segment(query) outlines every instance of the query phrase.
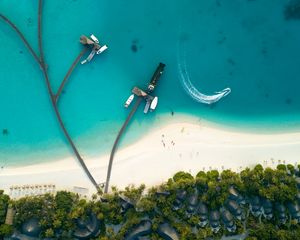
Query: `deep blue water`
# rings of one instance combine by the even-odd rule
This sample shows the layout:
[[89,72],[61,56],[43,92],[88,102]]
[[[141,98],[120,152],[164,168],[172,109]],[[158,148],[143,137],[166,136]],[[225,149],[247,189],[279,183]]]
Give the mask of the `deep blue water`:
[[[132,141],[163,121],[176,120],[178,113],[185,113],[229,127],[246,131],[275,132],[298,131],[300,126],[300,80],[300,20],[286,19],[284,13],[288,0],[226,0],[222,1],[186,0],[155,0],[149,1],[131,0],[127,1],[117,0],[79,0],[49,1],[44,4],[43,30],[45,55],[53,88],[57,89],[66,71],[82,48],[79,42],[80,35],[93,33],[99,37],[101,43],[108,44],[109,50],[102,55],[98,56],[90,63],[77,68],[68,83],[60,100],[59,107],[66,126],[84,156],[91,155],[97,156],[104,152],[108,152],[120,127],[128,112],[122,107],[133,86],[145,87],[159,62],[164,62],[167,66],[156,92],[159,97],[159,105],[156,112],[144,116],[141,107],[133,122],[126,137]],[[26,164],[61,157],[71,153],[54,116],[40,69],[14,32],[1,21],[0,28],[0,165]],[[20,28],[34,48],[37,50],[37,1],[19,0],[0,0],[0,12],[8,17]],[[194,101],[183,89],[178,67],[184,61],[186,62],[188,74],[193,84],[200,91],[210,95],[229,86],[233,92],[216,104],[209,106]]]

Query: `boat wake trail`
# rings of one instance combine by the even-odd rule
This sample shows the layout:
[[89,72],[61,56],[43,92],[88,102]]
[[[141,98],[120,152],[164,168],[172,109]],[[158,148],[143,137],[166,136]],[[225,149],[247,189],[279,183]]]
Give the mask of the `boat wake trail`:
[[[193,85],[191,81],[190,76],[187,70],[186,59],[186,54],[184,46],[185,45],[181,46],[179,44],[178,49],[178,57],[177,55],[178,68],[180,76],[180,80],[184,89],[188,95],[196,101],[201,103],[208,104],[212,104],[219,101],[220,100],[226,96],[231,92],[231,88],[226,88],[221,91],[215,92],[215,94],[213,95],[206,95],[202,93]],[[183,50],[183,54],[181,54],[180,50]]]

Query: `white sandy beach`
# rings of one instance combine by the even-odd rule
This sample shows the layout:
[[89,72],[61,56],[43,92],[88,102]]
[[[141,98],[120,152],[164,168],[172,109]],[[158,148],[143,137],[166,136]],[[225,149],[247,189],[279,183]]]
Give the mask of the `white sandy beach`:
[[[144,182],[147,186],[158,184],[165,181],[178,171],[187,171],[194,174],[201,170],[216,169],[220,170],[229,168],[238,172],[241,168],[254,166],[259,163],[265,166],[275,167],[279,163],[293,164],[300,163],[300,133],[274,134],[242,133],[209,126],[211,124],[182,122],[169,124],[151,132],[136,143],[121,149],[116,153],[111,178],[111,184],[123,188],[130,184],[138,185]],[[9,187],[15,185],[52,183],[56,185],[57,189],[71,189],[75,186],[89,188],[89,194],[93,193],[94,189],[74,157],[70,157],[59,161],[15,168],[7,168],[0,171],[0,187],[9,193]],[[108,161],[109,156],[105,155],[95,159],[87,159],[86,163],[96,179],[100,183],[105,181]]]

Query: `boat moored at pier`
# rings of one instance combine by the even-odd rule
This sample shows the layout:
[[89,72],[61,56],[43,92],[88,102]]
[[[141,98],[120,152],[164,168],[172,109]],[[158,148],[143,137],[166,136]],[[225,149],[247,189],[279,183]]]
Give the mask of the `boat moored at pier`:
[[150,108],[150,112],[154,111],[156,109],[158,102],[158,98],[159,97],[155,96],[151,103]]
[[127,100],[126,101],[124,105],[125,109],[126,108],[130,105],[134,98],[134,94],[131,94]]
[[[155,97],[151,95],[156,87],[157,83],[163,72],[165,67],[165,64],[161,63],[160,62],[150,81],[146,89],[143,90],[136,86],[132,89],[132,93],[138,97],[140,97],[144,99],[146,103],[145,102],[144,113],[147,114],[150,108],[150,112],[154,111],[156,108],[158,104],[158,98],[156,95]],[[126,102],[125,105],[126,109],[129,106],[132,100],[131,99],[131,95]]]
[[144,113],[147,114],[149,110],[151,102],[150,100],[146,100],[146,103],[144,109]]
[[106,45],[101,46],[97,37],[93,34],[91,34],[90,37],[83,35],[80,38],[80,43],[84,45],[92,46],[92,50],[88,56],[85,60],[81,61],[81,64],[84,64],[91,61],[96,53],[98,55],[100,54],[104,52],[104,51],[108,49],[108,46]]

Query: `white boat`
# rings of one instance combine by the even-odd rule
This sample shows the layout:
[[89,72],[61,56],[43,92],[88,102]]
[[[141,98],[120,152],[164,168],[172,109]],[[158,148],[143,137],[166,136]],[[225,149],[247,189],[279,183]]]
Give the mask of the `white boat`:
[[91,34],[91,36],[90,36],[92,40],[96,43],[99,43],[99,41],[97,37],[95,35]]
[[130,95],[126,102],[125,101],[124,107],[126,107],[126,108],[130,105],[134,98],[134,94]]
[[158,97],[157,96],[155,97],[154,98],[151,103],[150,108],[151,113],[154,109],[155,111],[156,106],[157,108],[158,101]]
[[146,104],[144,108],[144,112],[145,114],[149,112],[148,111],[150,107],[151,101],[150,100],[146,100]]
[[109,48],[108,47],[107,45],[102,45],[104,46],[100,47],[99,51],[98,49],[96,53],[99,55],[100,54]]

